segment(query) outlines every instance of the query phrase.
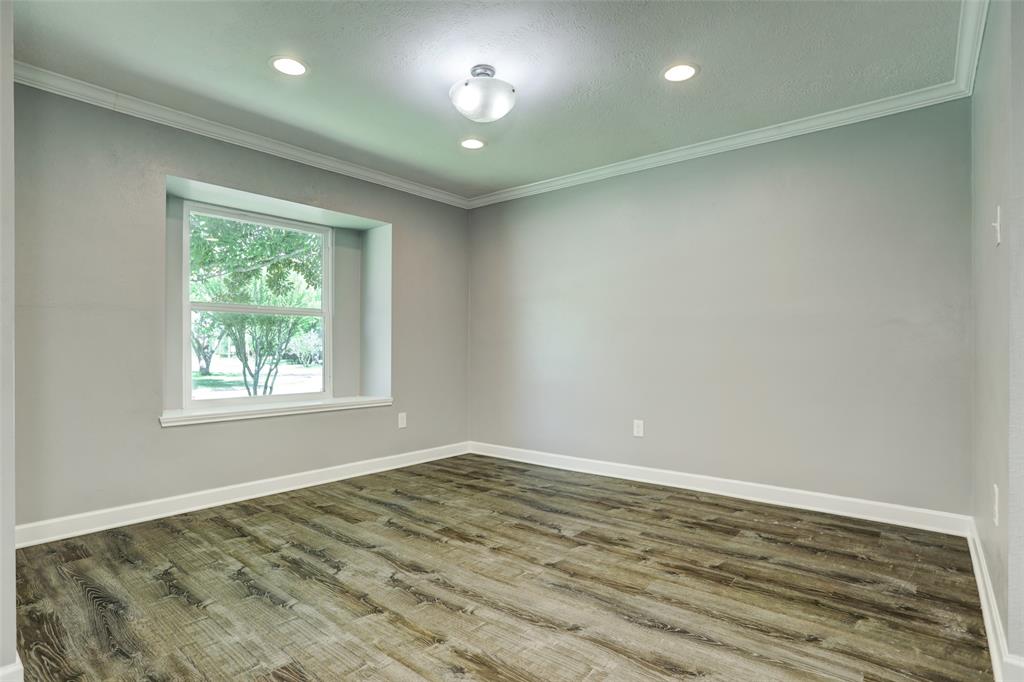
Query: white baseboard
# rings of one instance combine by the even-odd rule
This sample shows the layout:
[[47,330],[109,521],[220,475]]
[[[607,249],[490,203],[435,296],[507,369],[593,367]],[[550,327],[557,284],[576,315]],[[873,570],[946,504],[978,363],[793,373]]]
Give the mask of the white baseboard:
[[15,653],[15,662],[4,666],[0,666],[0,682],[23,682],[24,676],[24,672],[20,659]]
[[1004,652],[1003,655],[1002,668],[1003,682],[1024,682],[1024,656],[1017,655]]
[[[73,515],[16,526],[16,541],[18,548],[244,500],[470,453],[567,470],[688,489],[744,499],[957,535],[968,539],[977,580],[996,682],[1024,682],[1024,657],[1009,653],[990,578],[974,520],[969,516],[888,503],[683,472],[589,459],[472,441],[468,441],[326,468]],[[0,668],[0,682],[22,682],[22,670],[20,662]]]
[[556,468],[689,489],[773,504],[852,517],[968,537],[972,535],[973,521],[969,516],[835,495],[683,472],[568,456],[479,442],[469,441],[335,466],[148,501],[23,524],[16,526],[16,546],[23,547],[220,505],[459,455],[469,452]]
[[490,456],[556,468],[682,488],[784,506],[851,517],[968,537],[974,522],[970,516],[849,497],[662,469],[568,456],[478,442],[468,443],[472,452]]
[[336,466],[184,494],[175,496],[18,525],[15,536],[17,548],[28,546],[225,504],[283,492],[463,454],[468,451],[468,443],[462,442],[453,444],[345,464]]
[[974,519],[970,516],[848,497],[715,477],[569,456],[479,442],[469,442],[470,452],[494,457],[562,469],[688,489],[756,501],[951,534],[967,538],[975,572],[996,682],[1024,682],[1024,657],[1008,653],[1006,638]]
[[995,682],[1024,682],[1024,657],[1009,653],[1006,637],[985,556],[975,522],[972,517],[971,522],[971,534],[969,538],[970,549],[982,607],[989,648],[993,662]]

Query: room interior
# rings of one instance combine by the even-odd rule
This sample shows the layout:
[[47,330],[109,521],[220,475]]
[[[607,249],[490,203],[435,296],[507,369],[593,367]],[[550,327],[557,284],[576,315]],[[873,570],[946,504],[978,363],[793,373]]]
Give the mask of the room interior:
[[1024,680],[1024,4],[1018,0],[417,2],[0,0],[0,680],[641,680]]

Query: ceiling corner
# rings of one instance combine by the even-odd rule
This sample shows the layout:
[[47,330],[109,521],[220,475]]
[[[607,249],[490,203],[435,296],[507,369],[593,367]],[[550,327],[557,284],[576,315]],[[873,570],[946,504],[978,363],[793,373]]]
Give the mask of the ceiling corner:
[[965,96],[970,96],[973,92],[974,83],[982,45],[987,13],[990,0],[962,0],[956,55],[955,82],[964,92]]
[[450,192],[402,178],[267,137],[117,92],[106,88],[21,62],[15,62],[14,75],[17,83],[139,118],[336,173],[464,209],[471,207],[467,198]]

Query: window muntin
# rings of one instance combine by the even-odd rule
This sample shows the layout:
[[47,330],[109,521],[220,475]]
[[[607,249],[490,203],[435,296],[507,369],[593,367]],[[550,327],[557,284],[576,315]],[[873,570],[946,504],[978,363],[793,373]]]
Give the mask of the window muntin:
[[186,202],[184,214],[184,253],[185,403],[247,404],[307,398],[322,399],[331,396],[330,359],[332,234],[329,228],[299,224],[264,216]]

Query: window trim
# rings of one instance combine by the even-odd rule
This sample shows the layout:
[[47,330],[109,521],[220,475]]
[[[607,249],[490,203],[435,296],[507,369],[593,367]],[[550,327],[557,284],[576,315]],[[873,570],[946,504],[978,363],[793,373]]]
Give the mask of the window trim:
[[[333,324],[334,320],[333,299],[334,234],[332,228],[280,218],[274,216],[193,201],[185,200],[183,204],[182,227],[181,307],[182,313],[182,413],[234,414],[257,413],[282,413],[281,408],[285,414],[311,410],[287,409],[286,405],[296,408],[306,404],[314,408],[336,402],[333,392]],[[324,352],[323,365],[323,391],[315,392],[230,398],[192,399],[192,376],[191,315],[197,304],[204,310],[213,310],[320,317],[322,321]],[[321,295],[320,308],[279,308],[238,304],[195,303],[191,302],[190,279],[191,272],[190,251],[191,231],[190,216],[194,213],[320,235],[323,241]]]
[[393,406],[392,397],[373,397],[355,396],[314,401],[271,403],[261,403],[255,407],[251,406],[219,407],[200,410],[165,410],[159,418],[161,426],[170,427],[292,415],[376,407]]

